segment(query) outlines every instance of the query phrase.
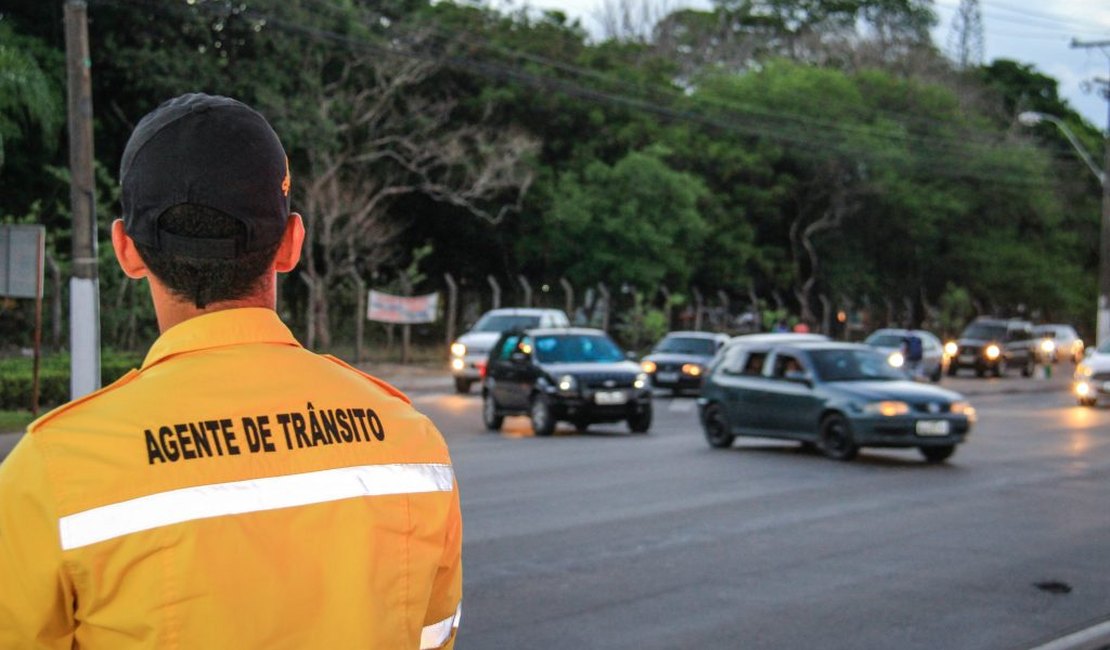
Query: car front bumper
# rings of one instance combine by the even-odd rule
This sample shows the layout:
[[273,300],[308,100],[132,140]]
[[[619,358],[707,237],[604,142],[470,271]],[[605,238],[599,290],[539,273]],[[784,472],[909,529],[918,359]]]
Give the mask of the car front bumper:
[[550,394],[554,416],[560,420],[598,422],[615,422],[646,413],[651,409],[652,398],[650,392],[638,389],[626,390],[626,401],[621,404],[599,404],[594,393],[571,395],[559,393]]
[[[964,442],[972,426],[967,417],[943,414],[935,416],[851,417],[850,423],[854,440],[859,446],[882,447],[906,447],[945,446]],[[942,426],[948,433],[937,433]]]

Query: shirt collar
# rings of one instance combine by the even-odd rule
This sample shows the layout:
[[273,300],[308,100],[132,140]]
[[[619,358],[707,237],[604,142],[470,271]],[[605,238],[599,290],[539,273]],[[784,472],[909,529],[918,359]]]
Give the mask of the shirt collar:
[[290,331],[281,321],[273,310],[265,308],[237,308],[214,312],[186,320],[163,332],[150,349],[142,365],[143,370],[171,356],[183,353],[240,344],[255,343],[274,343],[301,347]]

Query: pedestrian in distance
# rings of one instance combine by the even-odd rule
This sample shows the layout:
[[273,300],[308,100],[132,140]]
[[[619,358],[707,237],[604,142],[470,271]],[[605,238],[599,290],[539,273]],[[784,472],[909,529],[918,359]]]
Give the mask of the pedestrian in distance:
[[286,154],[275,132],[258,112],[230,98],[189,93],[164,103],[140,121],[125,147],[121,168],[123,218],[112,223],[112,246],[127,276],[147,280],[161,333],[142,365],[111,385],[38,418],[0,468],[0,648],[86,649],[223,648],[452,648],[461,614],[461,519],[457,486],[445,441],[429,419],[417,412],[401,392],[332,358],[302,349],[275,312],[276,274],[295,268],[305,233],[300,215],[289,212],[290,178]]
[[901,349],[903,357],[905,371],[912,377],[917,378],[922,376],[924,349],[923,342],[920,336],[910,331],[903,337]]

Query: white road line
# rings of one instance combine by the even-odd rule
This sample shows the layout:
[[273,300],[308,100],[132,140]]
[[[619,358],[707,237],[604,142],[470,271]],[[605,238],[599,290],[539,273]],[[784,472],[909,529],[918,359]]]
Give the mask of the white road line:
[[1103,648],[1110,644],[1110,621],[1107,621],[1068,635],[1031,649],[1032,650],[1094,650]]

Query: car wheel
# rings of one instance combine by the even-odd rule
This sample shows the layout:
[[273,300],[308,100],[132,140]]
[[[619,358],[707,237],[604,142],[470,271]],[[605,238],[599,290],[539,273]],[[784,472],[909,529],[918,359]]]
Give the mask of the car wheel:
[[706,408],[703,425],[704,432],[708,443],[714,448],[730,448],[735,440],[735,436],[731,434],[721,406],[716,403],[711,403]]
[[919,450],[928,463],[939,463],[943,462],[949,458],[955,453],[956,445],[944,445],[942,446],[934,446],[920,447]]
[[652,409],[649,404],[648,407],[642,412],[632,416],[627,419],[627,423],[630,429],[634,433],[646,433],[650,428],[652,421]]
[[587,432],[591,422],[588,420],[578,419],[573,422],[576,431],[582,433]]
[[1081,398],[1077,400],[1079,406],[1088,407],[1094,407],[1098,401],[1093,399],[1088,398]]
[[454,380],[456,392],[460,394],[467,394],[469,393],[472,381],[468,379],[461,377],[455,377]]
[[489,431],[499,431],[503,425],[504,416],[498,414],[498,408],[495,399],[492,394],[486,393],[483,397],[483,407],[482,412],[484,424]]
[[529,413],[535,435],[540,436],[550,436],[554,432],[555,424],[549,401],[545,395],[537,393],[532,399]]
[[929,377],[930,381],[934,383],[938,383],[941,381],[943,373],[943,369],[941,365],[938,365],[934,372]]
[[947,370],[947,376],[953,377],[957,375],[959,368],[953,361],[949,366]]
[[834,460],[849,461],[856,457],[859,447],[855,444],[848,421],[844,416],[835,413],[826,417],[821,423],[819,441],[820,450],[826,456]]

